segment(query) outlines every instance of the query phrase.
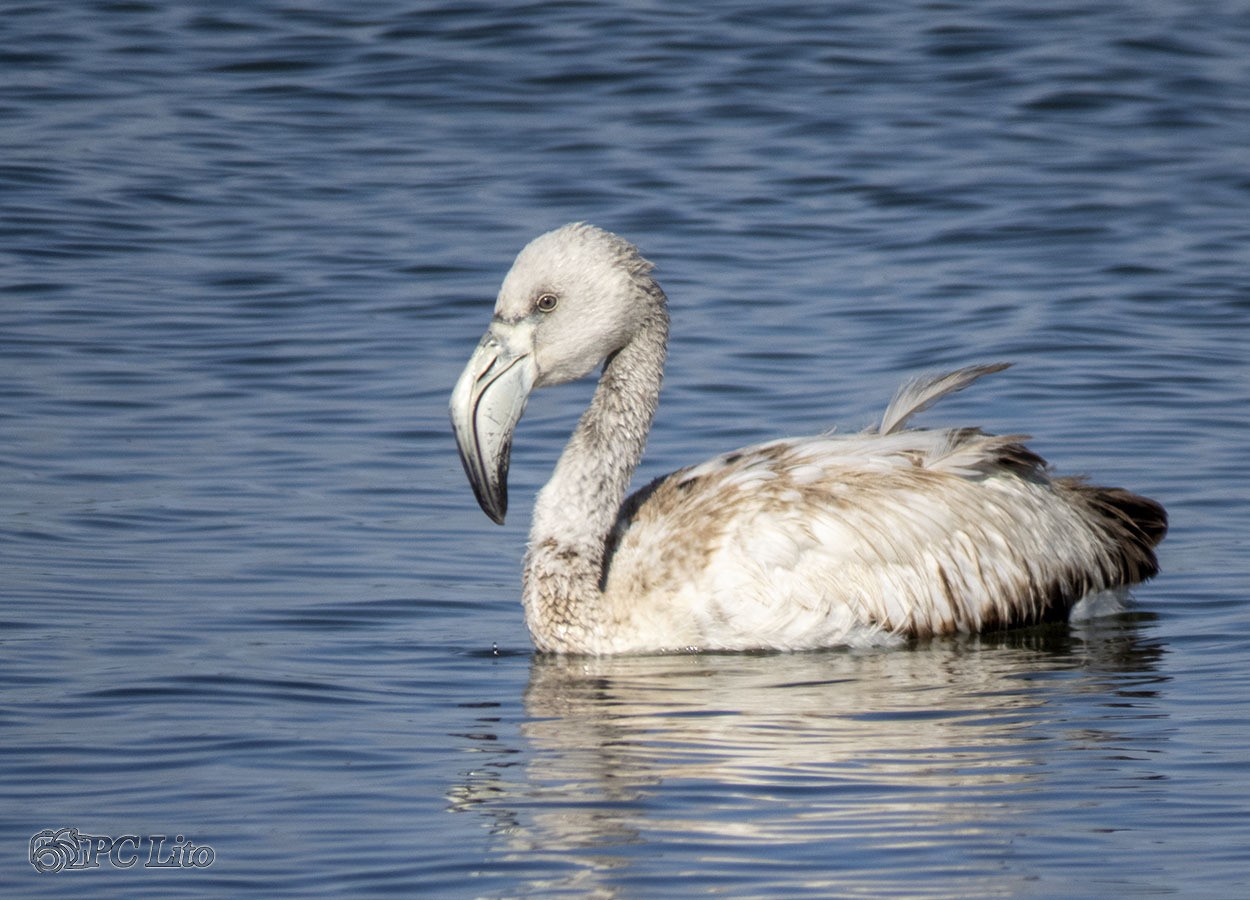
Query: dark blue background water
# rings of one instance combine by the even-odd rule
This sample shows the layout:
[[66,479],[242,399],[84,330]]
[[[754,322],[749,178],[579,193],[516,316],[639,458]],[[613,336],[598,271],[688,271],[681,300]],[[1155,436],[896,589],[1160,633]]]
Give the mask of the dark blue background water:
[[[1250,9],[1239,3],[596,4],[118,2],[8,4],[0,19],[0,883],[5,896],[933,896],[1240,896],[1250,887],[1247,409],[1250,385]],[[931,412],[925,420],[1027,432],[1055,465],[1158,497],[1173,515],[1160,578],[1137,591],[1134,612],[1091,623],[893,651],[557,662],[533,657],[520,617],[518,571],[531,501],[589,392],[586,385],[538,395],[517,435],[510,523],[499,530],[474,505],[448,434],[445,402],[515,251],[536,233],[577,218],[624,233],[656,261],[673,305],[674,339],[663,404],[639,480],[754,439],[869,423],[901,379],[920,370],[1010,358],[1019,365]],[[209,868],[37,873],[27,858],[34,833],[65,826],[95,835],[181,836],[216,852]]]

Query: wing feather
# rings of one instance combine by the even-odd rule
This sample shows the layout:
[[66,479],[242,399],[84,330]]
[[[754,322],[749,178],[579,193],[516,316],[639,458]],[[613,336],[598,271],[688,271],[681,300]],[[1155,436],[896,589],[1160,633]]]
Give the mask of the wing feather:
[[906,420],[949,394],[1007,366],[992,363],[910,383],[892,401],[877,432],[777,440],[734,451],[656,480],[626,501],[603,563],[605,599],[623,631],[660,621],[674,645],[714,649],[795,648],[1023,625],[1062,615],[1085,593],[1136,581],[1155,573],[1153,547],[1166,531],[1166,516],[1156,503],[1127,493],[1049,477],[1045,461],[1026,447],[1022,435],[991,435],[974,428],[903,431]]
[[995,363],[967,367],[935,376],[921,376],[908,382],[901,387],[889,404],[877,432],[883,435],[894,433],[902,429],[909,419],[928,408],[947,395],[963,390],[981,377],[1001,371],[1009,367],[1011,363]]

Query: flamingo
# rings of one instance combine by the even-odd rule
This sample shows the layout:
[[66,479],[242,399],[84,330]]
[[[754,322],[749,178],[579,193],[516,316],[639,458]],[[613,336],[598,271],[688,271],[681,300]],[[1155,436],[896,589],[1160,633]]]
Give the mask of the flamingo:
[[539,236],[523,248],[503,281],[489,326],[454,388],[449,409],[463,467],[484,513],[502,525],[507,507],[507,477],[513,433],[533,389],[580,379],[602,364],[598,385],[534,507],[522,579],[522,601],[531,638],[539,652],[595,655],[681,651],[798,650],[1003,629],[1063,618],[1085,595],[1124,588],[1158,573],[1155,547],[1167,531],[1164,507],[1124,489],[1096,487],[1079,478],[1054,476],[1021,435],[995,435],[970,427],[931,429],[906,428],[913,415],[1007,364],[976,365],[903,385],[876,426],[859,433],[786,438],[737,449],[656,479],[626,498],[658,405],[669,327],[666,296],[634,244],[586,223],[573,223]]

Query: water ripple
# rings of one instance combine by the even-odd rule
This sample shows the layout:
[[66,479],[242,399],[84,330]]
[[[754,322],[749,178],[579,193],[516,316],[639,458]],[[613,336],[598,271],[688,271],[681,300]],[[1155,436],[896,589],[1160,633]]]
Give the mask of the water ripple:
[[[72,876],[97,896],[220,895],[669,896],[674,892],[742,895],[1077,896],[1246,893],[1245,865],[1226,839],[1246,829],[1240,723],[1246,716],[1246,446],[1250,115],[1250,21],[1236,4],[1090,4],[708,5],[456,2],[238,6],[32,0],[0,21],[6,87],[0,103],[0,540],[3,832],[12,849],[49,826],[105,835],[175,828],[218,851],[207,871],[40,874],[0,865],[0,892],[59,897]],[[446,398],[513,253],[540,230],[583,218],[638,240],[671,295],[674,334],[664,397],[640,480],[754,440],[874,422],[900,379],[921,370],[1008,358],[1017,366],[924,418],[1032,434],[1056,467],[1157,495],[1173,514],[1160,579],[1138,589],[1135,608],[1112,619],[991,638],[933,642],[890,652],[560,662],[532,658],[516,596],[529,505],[589,393],[587,384],[535,397],[516,437],[510,524],[497,530],[476,511],[447,430]]]

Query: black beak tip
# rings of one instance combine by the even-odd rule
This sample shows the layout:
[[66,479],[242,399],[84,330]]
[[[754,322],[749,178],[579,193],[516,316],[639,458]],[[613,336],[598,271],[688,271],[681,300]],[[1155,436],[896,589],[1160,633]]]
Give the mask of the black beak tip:
[[498,525],[504,525],[507,508],[506,484],[497,496],[484,492],[476,496],[480,506],[487,516]]
[[502,474],[501,480],[497,482],[497,490],[484,497],[479,497],[479,501],[484,511],[497,525],[504,525],[508,503],[506,475],[506,469]]
[[462,446],[458,442],[457,446],[461,463],[472,488],[476,499],[483,512],[497,524],[504,525],[507,508],[507,465],[506,458],[497,475],[496,487],[492,485],[483,473],[479,471],[466,455]]
[[502,484],[501,488],[497,494],[485,487],[479,488],[478,482],[474,481],[473,485],[476,498],[482,511],[498,525],[504,525],[507,508],[507,501],[506,484]]
[[508,502],[508,473],[511,449],[511,439],[504,443],[493,481],[484,480],[478,497],[479,503],[485,513],[498,525],[504,525]]

